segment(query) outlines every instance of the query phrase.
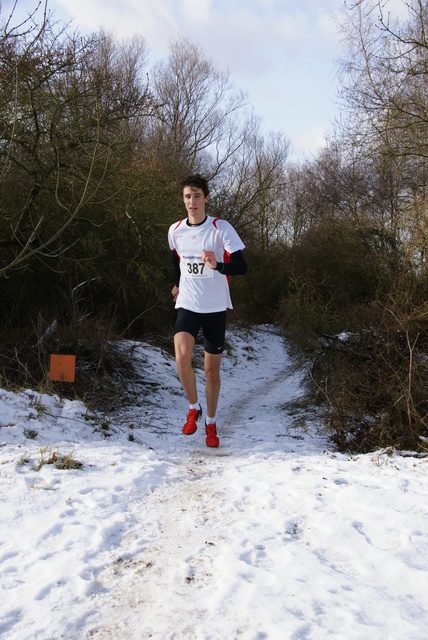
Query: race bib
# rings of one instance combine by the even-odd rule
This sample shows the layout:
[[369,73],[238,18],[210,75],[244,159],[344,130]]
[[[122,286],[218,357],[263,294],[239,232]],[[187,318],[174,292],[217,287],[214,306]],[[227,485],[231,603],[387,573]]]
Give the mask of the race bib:
[[181,260],[181,276],[189,278],[214,278],[214,271],[207,265],[203,262],[201,256],[183,256]]

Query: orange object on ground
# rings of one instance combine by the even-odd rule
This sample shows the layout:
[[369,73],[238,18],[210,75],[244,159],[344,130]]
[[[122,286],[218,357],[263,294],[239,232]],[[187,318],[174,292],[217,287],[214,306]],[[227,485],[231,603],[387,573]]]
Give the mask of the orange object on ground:
[[50,359],[50,381],[67,382],[74,382],[75,378],[75,361],[76,359],[74,355],[63,355],[51,354]]

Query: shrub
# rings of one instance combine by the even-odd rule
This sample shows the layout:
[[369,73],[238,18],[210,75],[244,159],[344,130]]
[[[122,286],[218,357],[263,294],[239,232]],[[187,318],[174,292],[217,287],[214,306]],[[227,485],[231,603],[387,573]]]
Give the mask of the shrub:
[[325,338],[318,348],[311,376],[316,388],[326,403],[325,415],[335,441],[340,448],[367,452],[377,447],[392,447],[403,449],[419,450],[423,442],[420,437],[428,437],[428,303],[406,314],[391,304],[387,306],[378,303],[360,310],[360,329],[357,333]]
[[288,282],[287,293],[282,299],[279,307],[278,318],[300,344],[311,344],[321,333],[338,333],[345,329],[352,329],[354,323],[353,316],[353,309],[372,301],[383,298],[390,290],[400,266],[400,253],[393,240],[389,235],[372,226],[362,227],[347,221],[341,221],[329,218],[319,225],[311,227],[303,237],[300,243],[290,251],[290,263],[288,267]]

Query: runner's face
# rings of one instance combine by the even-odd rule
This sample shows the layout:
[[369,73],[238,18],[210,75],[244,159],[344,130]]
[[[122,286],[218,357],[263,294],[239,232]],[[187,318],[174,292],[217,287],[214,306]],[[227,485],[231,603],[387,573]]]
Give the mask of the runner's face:
[[196,187],[186,186],[183,190],[183,198],[184,202],[189,218],[199,221],[202,221],[205,216],[205,205],[209,198],[209,196],[204,196],[202,189]]

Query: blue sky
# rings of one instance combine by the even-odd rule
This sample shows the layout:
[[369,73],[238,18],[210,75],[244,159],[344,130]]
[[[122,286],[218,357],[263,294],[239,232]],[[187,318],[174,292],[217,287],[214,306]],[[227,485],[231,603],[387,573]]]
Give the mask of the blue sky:
[[[203,52],[221,69],[228,69],[234,84],[248,94],[250,103],[266,130],[281,131],[291,142],[297,157],[316,152],[332,127],[332,122],[337,114],[335,61],[341,54],[340,36],[332,18],[342,11],[343,0],[49,0],[49,7],[59,19],[73,19],[73,25],[82,32],[96,30],[101,26],[121,37],[138,33],[144,36],[150,50],[152,62],[167,55],[170,39],[182,34],[202,48]],[[19,11],[28,10],[36,6],[38,0],[18,0]],[[3,0],[3,16],[12,4],[12,0]]]

